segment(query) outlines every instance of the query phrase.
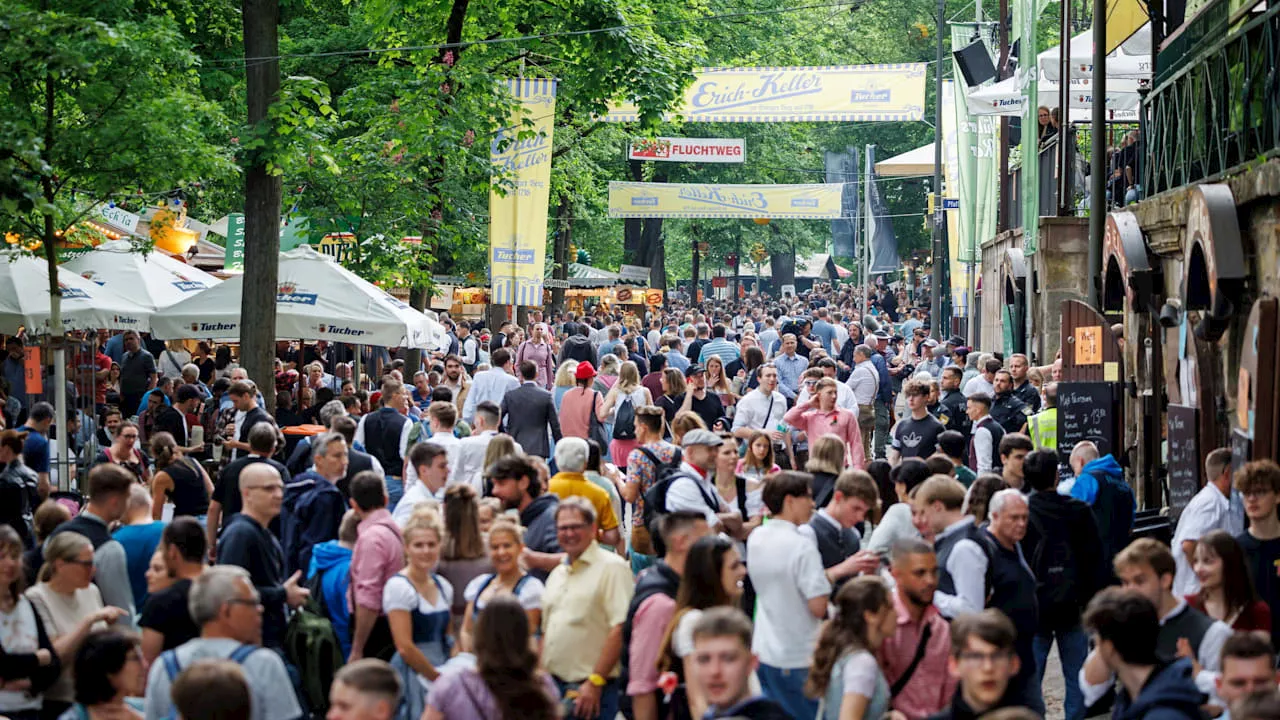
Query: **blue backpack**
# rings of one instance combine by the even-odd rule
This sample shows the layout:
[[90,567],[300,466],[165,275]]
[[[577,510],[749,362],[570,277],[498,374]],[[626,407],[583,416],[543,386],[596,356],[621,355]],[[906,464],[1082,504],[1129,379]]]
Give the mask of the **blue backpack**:
[[[163,664],[171,686],[183,670],[176,654],[176,648],[162,653],[159,658]],[[241,644],[227,658],[241,666],[248,657],[261,648],[251,644]],[[178,720],[177,709],[171,706],[169,715],[167,716],[169,720]]]

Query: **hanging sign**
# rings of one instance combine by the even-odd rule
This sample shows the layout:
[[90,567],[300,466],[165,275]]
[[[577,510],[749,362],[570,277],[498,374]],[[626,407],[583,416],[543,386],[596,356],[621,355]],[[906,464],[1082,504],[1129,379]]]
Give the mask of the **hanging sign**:
[[[506,85],[518,103],[507,127],[498,132],[491,143],[491,161],[513,184],[504,188],[493,185],[490,192],[490,268],[493,303],[499,305],[541,306],[543,299],[544,272],[556,90],[557,81],[544,79],[510,79]],[[532,131],[532,137],[517,137],[525,131]]]
[[746,185],[611,182],[609,188],[609,215],[615,218],[653,218],[658,217],[719,218],[836,219],[841,215],[843,184]]
[[245,218],[243,214],[237,213],[227,214],[227,230],[224,260],[224,270],[230,272],[240,272],[244,271],[245,247]]
[[1088,365],[1097,365],[1102,364],[1101,333],[1101,326],[1083,326],[1075,328],[1075,355],[1074,364],[1079,366]]
[[744,139],[707,138],[703,139],[669,138],[656,138],[631,142],[628,159],[655,161],[719,163],[744,163]]
[[[702,68],[673,111],[664,116],[668,120],[677,118],[692,122],[920,121],[924,114],[927,64],[922,63],[850,66],[804,67]],[[638,120],[641,112],[633,103],[611,103],[604,120],[610,122],[629,122]]]
[[136,233],[140,218],[137,214],[132,213],[116,206],[113,204],[99,207],[99,213],[107,222],[116,227],[123,229],[131,234]]
[[650,276],[650,268],[643,266],[637,266],[624,264],[620,266],[619,275],[620,279],[627,281],[635,281],[647,284]]
[[29,395],[36,395],[42,393],[42,368],[40,348],[28,346],[23,349],[24,353],[23,363],[24,371],[24,392]]

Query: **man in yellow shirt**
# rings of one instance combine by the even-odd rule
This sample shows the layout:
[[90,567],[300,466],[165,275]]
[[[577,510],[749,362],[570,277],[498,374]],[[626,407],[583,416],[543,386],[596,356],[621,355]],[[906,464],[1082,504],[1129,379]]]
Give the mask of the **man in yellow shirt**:
[[559,472],[549,480],[548,491],[563,500],[575,496],[583,498],[593,506],[598,523],[600,543],[613,549],[622,547],[619,522],[607,492],[586,478],[585,471],[589,450],[587,442],[581,438],[566,437],[555,444],[555,460]]
[[634,590],[634,580],[627,561],[603,549],[594,539],[597,530],[596,513],[592,502],[573,496],[563,499],[556,511],[557,539],[568,557],[548,577],[542,599],[542,664],[553,677],[562,695],[573,698],[576,717],[614,720],[618,712],[619,696],[618,676],[624,623]]

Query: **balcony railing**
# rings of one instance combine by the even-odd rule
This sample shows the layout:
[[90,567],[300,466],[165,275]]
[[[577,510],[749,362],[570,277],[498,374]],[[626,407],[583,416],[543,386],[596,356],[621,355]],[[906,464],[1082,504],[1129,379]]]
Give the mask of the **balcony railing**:
[[1144,104],[1146,161],[1144,171],[1144,194],[1151,195],[1196,182],[1214,179],[1280,149],[1280,0],[1267,0],[1263,12],[1245,11],[1234,19],[1229,16],[1232,0],[1216,0],[1183,26],[1158,56],[1155,83]]
[[[1062,136],[1058,135],[1044,143],[1038,152],[1039,194],[1040,216],[1057,216],[1059,187],[1058,182],[1058,143]],[[1022,193],[1023,175],[1021,166],[1009,171],[1008,224],[1009,228],[1022,228]],[[1074,208],[1076,204],[1076,196],[1083,191],[1083,179],[1077,166],[1077,152],[1075,128],[1068,126],[1068,166],[1071,170],[1068,207]]]

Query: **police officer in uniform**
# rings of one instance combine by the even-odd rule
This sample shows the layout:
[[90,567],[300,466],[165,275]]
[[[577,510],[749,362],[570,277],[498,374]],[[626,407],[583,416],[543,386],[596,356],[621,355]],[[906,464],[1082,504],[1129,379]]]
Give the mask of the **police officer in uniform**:
[[1045,388],[1045,406],[1040,412],[1030,416],[1027,422],[1027,432],[1037,450],[1047,450],[1057,452],[1057,409],[1056,405],[1057,383],[1048,383]]
[[1031,408],[1032,414],[1041,410],[1041,399],[1038,390],[1028,379],[1029,361],[1025,354],[1018,353],[1011,355],[1009,363],[1009,371],[1012,379],[1013,393],[1016,397]]
[[964,434],[967,438],[970,433],[970,422],[966,410],[967,404],[966,399],[961,390],[961,385],[963,374],[963,369],[954,365],[943,368],[940,379],[940,390],[939,411],[935,416],[950,430],[955,430]]
[[993,382],[996,393],[990,412],[991,416],[999,423],[1006,432],[1021,432],[1032,412],[1032,408],[1016,396],[1013,391],[1013,385],[1011,373],[1006,370],[999,370],[995,375]]

